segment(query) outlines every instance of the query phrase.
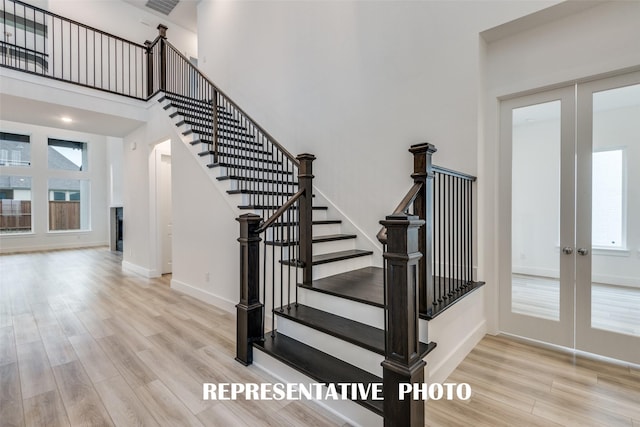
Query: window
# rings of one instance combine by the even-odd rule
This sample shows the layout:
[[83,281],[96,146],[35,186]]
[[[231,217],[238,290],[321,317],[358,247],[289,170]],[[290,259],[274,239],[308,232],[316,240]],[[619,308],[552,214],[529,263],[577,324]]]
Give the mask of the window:
[[90,227],[89,205],[90,206],[89,200],[90,180],[70,179],[50,178],[48,182],[49,184],[49,231],[88,230]]
[[4,132],[0,132],[0,166],[30,166],[30,140],[29,136]]
[[77,171],[87,171],[87,144],[82,142],[77,142],[48,138],[48,167],[51,169]]
[[624,210],[625,200],[624,149],[619,149],[594,152],[592,163],[592,241],[594,246],[606,248],[624,248]]
[[17,233],[32,232],[31,209],[31,178],[26,176],[18,176],[0,175],[0,234]]

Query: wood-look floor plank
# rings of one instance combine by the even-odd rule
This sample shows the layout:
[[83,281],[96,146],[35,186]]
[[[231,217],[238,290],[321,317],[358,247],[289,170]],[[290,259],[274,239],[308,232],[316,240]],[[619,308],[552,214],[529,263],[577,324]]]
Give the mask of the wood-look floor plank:
[[76,336],[87,334],[88,332],[82,323],[75,315],[69,308],[56,311],[56,317],[64,333],[67,337],[71,337]]
[[88,334],[70,337],[69,340],[83,366],[85,371],[93,383],[96,383],[119,375],[119,372],[97,342]]
[[16,347],[20,374],[22,397],[24,400],[46,392],[51,391],[56,389],[56,384],[45,349],[41,341],[18,345],[17,348]]
[[112,426],[113,423],[100,398],[94,388],[89,377],[85,372],[80,361],[73,361],[65,364],[53,367],[53,371],[67,414],[72,425],[89,425]]
[[155,380],[148,384],[140,387],[135,390],[136,394],[161,426],[168,426],[203,427],[202,423],[196,417],[160,380]]
[[311,402],[308,404],[304,404],[299,401],[292,401],[287,404],[279,414],[289,423],[294,426],[319,427],[327,427],[331,426],[342,425],[342,421],[328,414],[323,411]]
[[17,362],[0,365],[0,421],[2,426],[24,426],[22,398],[19,371]]
[[246,421],[239,415],[234,412],[226,405],[221,402],[219,402],[206,410],[199,413],[197,417],[205,427],[225,427],[229,426],[246,427],[253,427],[253,425],[248,424],[248,420]]
[[77,356],[67,337],[59,326],[56,324],[54,325],[47,325],[39,327],[40,332],[45,349],[49,358],[51,367],[67,363],[74,360],[77,360]]
[[96,339],[115,334],[114,332],[106,322],[104,322],[104,319],[97,315],[93,311],[87,310],[81,311],[75,313],[77,318],[81,321],[86,330],[90,333],[93,338]]
[[138,357],[145,363],[172,393],[177,396],[192,413],[196,414],[208,408],[211,404],[202,400],[202,383],[192,376],[186,371],[187,367],[175,364],[175,362],[165,356],[162,350],[155,349],[145,350],[137,353]]
[[104,320],[104,321],[110,329],[114,330],[114,332],[128,348],[136,352],[145,350],[154,347],[147,338],[136,329],[129,324],[122,317],[114,317]]
[[57,390],[52,390],[24,400],[24,409],[26,424],[30,426],[64,427],[70,425],[65,409],[60,396]]
[[97,341],[105,353],[116,367],[120,374],[126,381],[132,389],[145,385],[157,379],[157,377],[138,357],[135,353],[135,349],[129,348],[120,336],[114,335],[98,339]]
[[19,345],[36,342],[40,341],[40,337],[35,319],[31,313],[25,313],[13,317],[13,323],[16,345]]
[[16,351],[15,346],[15,338],[12,326],[7,326],[3,327],[0,327],[0,366],[10,363],[13,363],[17,361]]
[[122,377],[118,376],[95,384],[95,387],[103,402],[115,425],[124,427],[133,426],[159,426],[158,422],[152,416],[144,405],[138,398],[133,391]]

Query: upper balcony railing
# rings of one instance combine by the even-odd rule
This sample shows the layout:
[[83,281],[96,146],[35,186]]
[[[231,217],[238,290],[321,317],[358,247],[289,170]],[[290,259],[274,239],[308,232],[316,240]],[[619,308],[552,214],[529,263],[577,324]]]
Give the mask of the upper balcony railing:
[[0,14],[2,29],[0,33],[0,66],[118,94],[139,99],[147,99],[147,80],[146,47],[141,45],[17,0],[2,0]]

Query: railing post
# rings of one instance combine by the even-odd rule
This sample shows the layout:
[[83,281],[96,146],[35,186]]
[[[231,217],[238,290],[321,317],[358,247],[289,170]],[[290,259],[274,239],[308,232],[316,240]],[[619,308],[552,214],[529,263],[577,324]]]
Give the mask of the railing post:
[[409,150],[414,155],[414,171],[411,175],[415,183],[423,183],[422,188],[414,202],[414,214],[426,222],[419,231],[418,248],[423,255],[420,260],[418,269],[419,297],[419,311],[426,313],[431,309],[434,298],[433,253],[433,184],[432,155],[437,151],[434,145],[427,143],[421,143],[411,146]]
[[157,28],[159,32],[160,40],[159,39],[160,47],[160,67],[159,74],[160,78],[159,85],[159,90],[166,91],[166,73],[167,69],[166,62],[166,45],[165,41],[166,39],[166,32],[168,27],[160,23]]
[[314,176],[312,170],[312,162],[316,159],[314,155],[306,153],[301,154],[296,157],[300,164],[299,166],[298,181],[299,189],[304,189],[305,193],[300,199],[299,204],[299,219],[300,235],[299,239],[300,249],[300,261],[302,262],[303,274],[303,284],[311,284],[312,280],[312,223],[313,213],[312,209],[313,187],[312,181]]
[[418,263],[422,256],[418,249],[419,228],[425,223],[417,217],[404,214],[388,215],[381,224],[387,228],[387,251],[383,254],[387,265],[386,272],[385,301],[386,301],[385,358],[383,362],[384,427],[422,427],[424,423],[424,401],[410,398],[399,399],[399,383],[423,383],[425,362],[420,358],[419,343],[419,322],[417,276]]
[[238,240],[240,244],[240,302],[236,305],[237,311],[237,336],[236,343],[237,351],[236,360],[245,365],[251,364],[253,360],[252,343],[263,339],[264,334],[263,315],[264,304],[259,300],[260,280],[260,251],[259,244],[261,239],[256,231],[262,220],[260,216],[253,214],[244,214],[237,219],[240,224],[240,236]]
[[154,92],[153,78],[154,72],[154,65],[152,47],[152,42],[147,40],[144,44],[146,48],[147,76],[146,75],[147,83],[147,97],[151,97]]

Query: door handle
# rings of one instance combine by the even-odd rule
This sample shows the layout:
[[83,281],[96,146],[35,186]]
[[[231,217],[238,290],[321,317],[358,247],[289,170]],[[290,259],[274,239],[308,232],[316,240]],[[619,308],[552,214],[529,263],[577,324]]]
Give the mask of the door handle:
[[573,248],[567,246],[562,248],[562,252],[565,254],[570,255],[573,253]]
[[577,249],[578,254],[582,256],[585,256],[589,254],[589,250],[585,248],[581,248]]

